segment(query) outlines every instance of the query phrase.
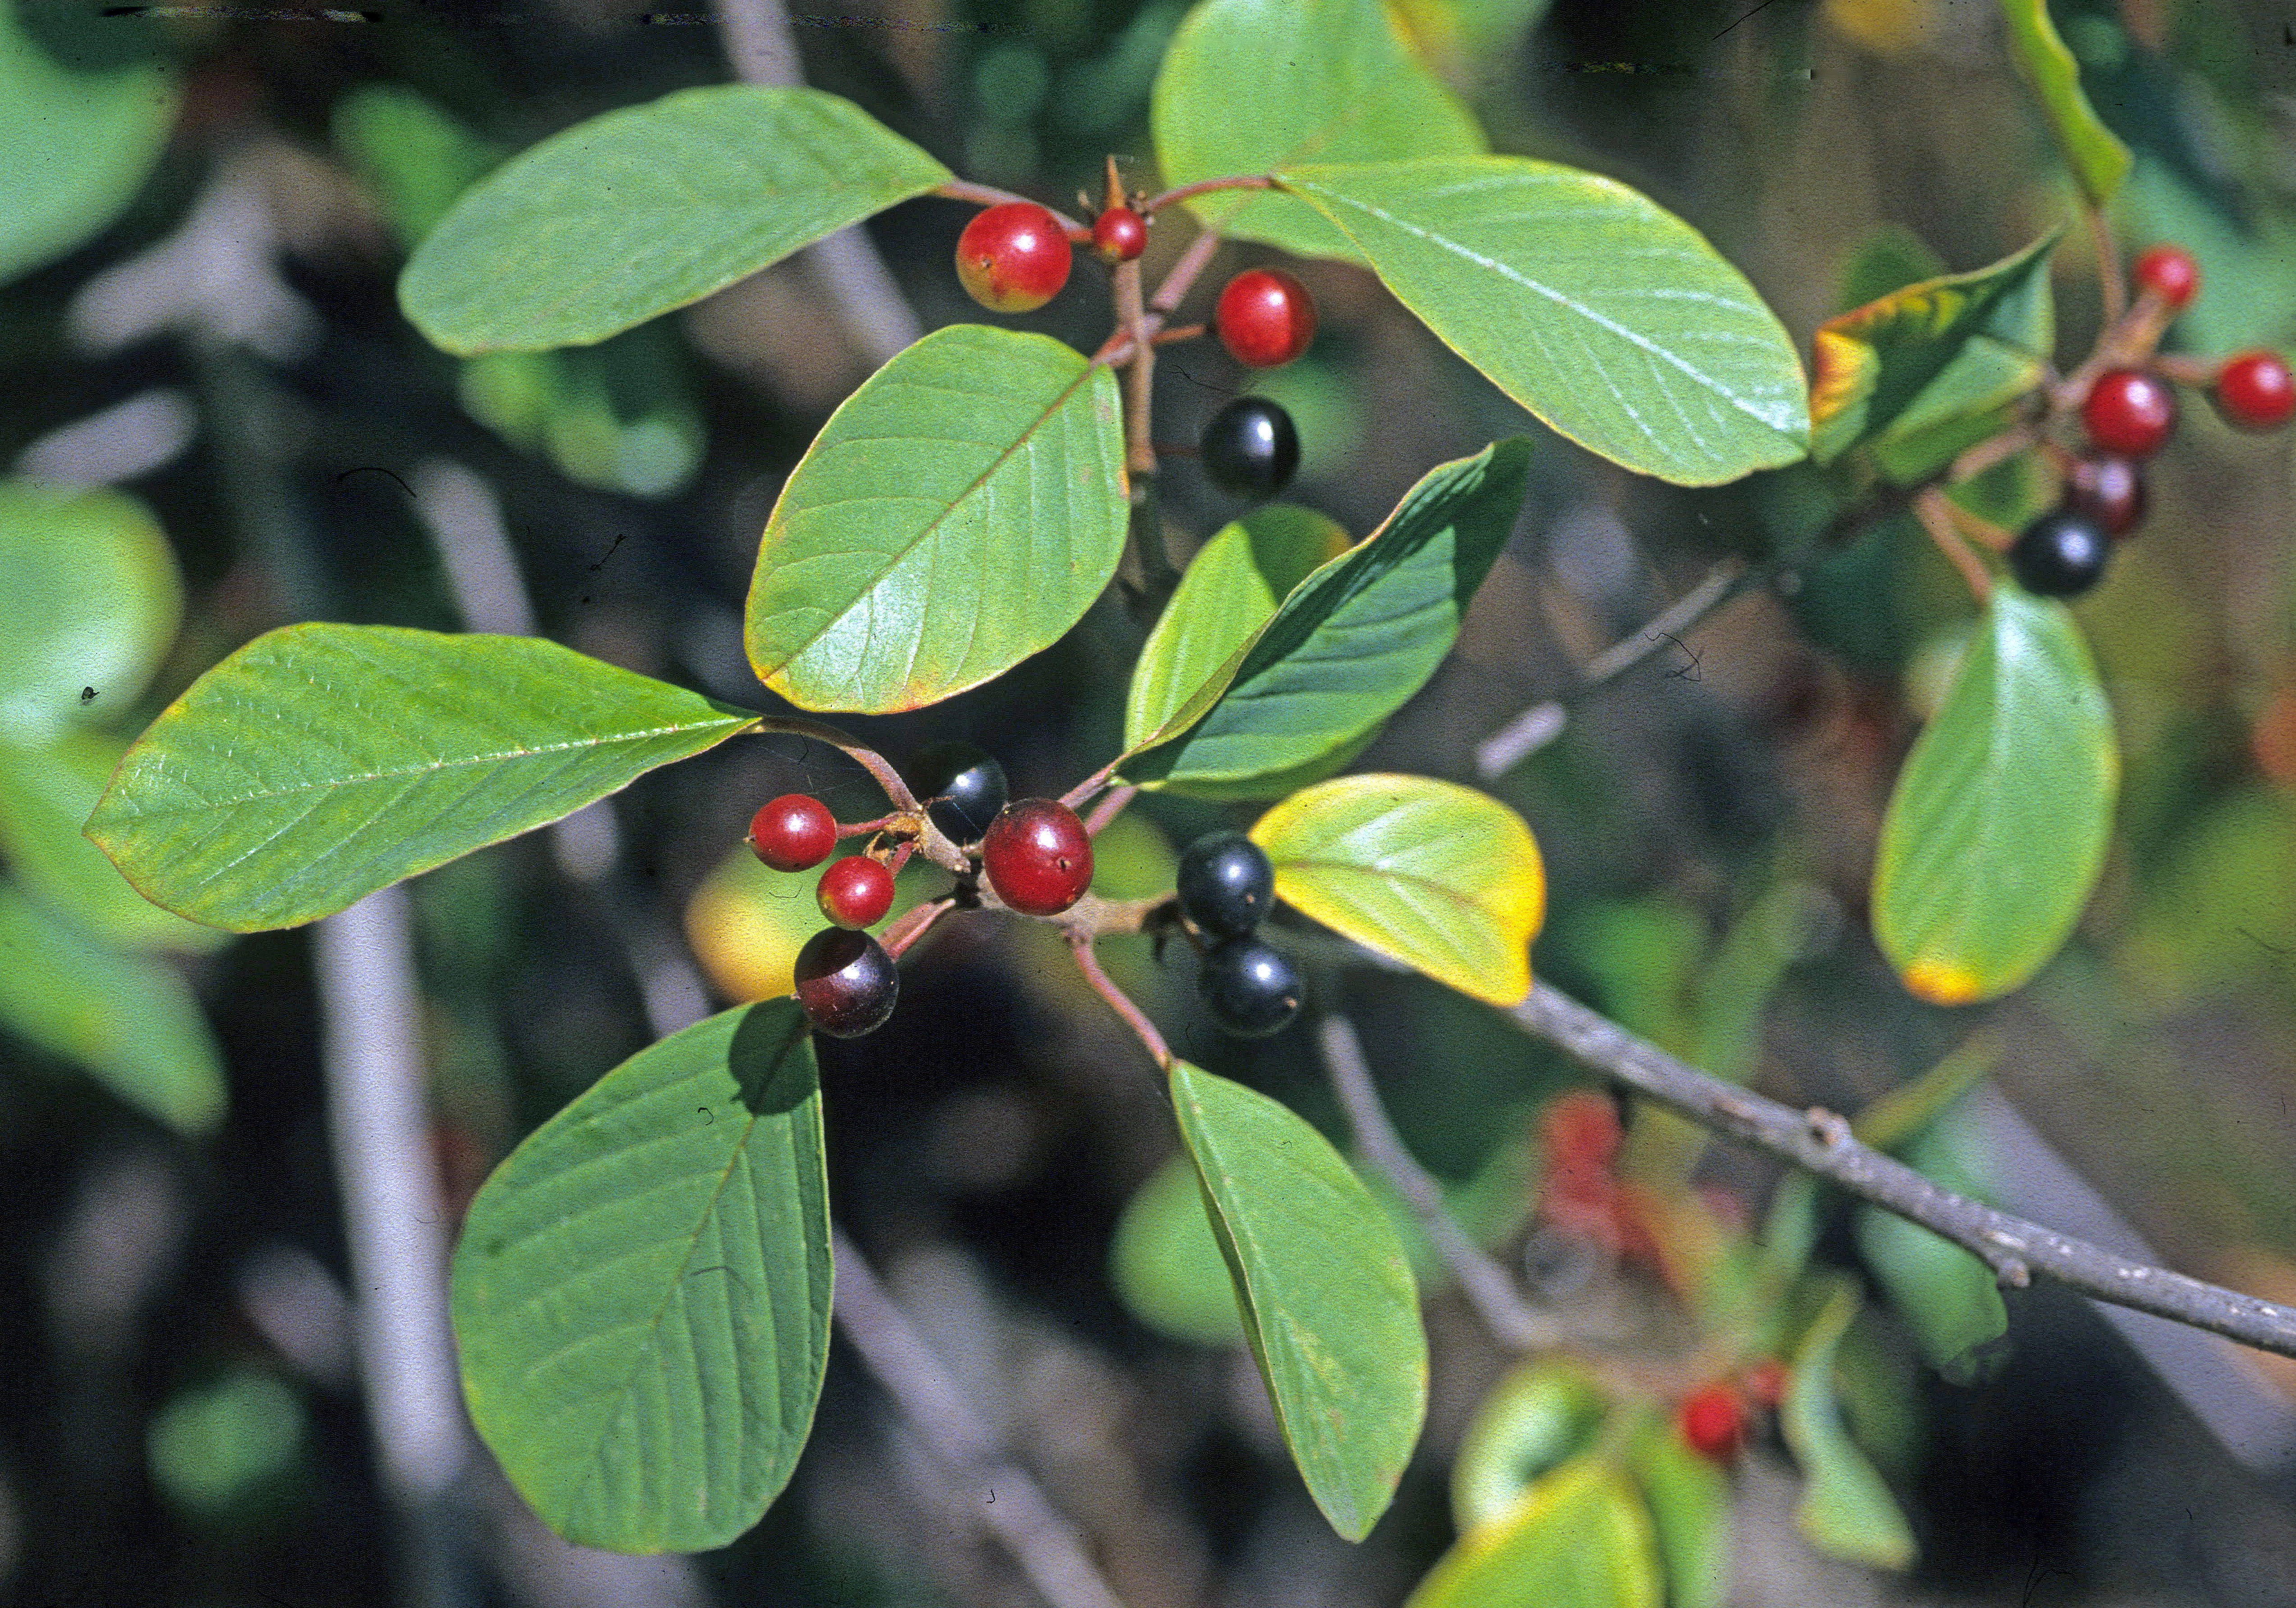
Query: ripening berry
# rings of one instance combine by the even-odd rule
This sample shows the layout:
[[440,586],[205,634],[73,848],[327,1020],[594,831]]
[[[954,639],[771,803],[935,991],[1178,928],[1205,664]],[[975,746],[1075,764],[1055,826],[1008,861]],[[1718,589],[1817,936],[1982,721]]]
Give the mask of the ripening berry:
[[2149,456],[2165,444],[2173,433],[2177,414],[2174,393],[2166,381],[2142,370],[2112,370],[2097,377],[2081,407],[2082,420],[2091,440],[2103,451],[2134,458]]
[[1117,206],[1103,210],[1093,224],[1093,241],[1095,253],[1111,267],[1140,258],[1147,243],[1147,225],[1141,216],[1128,207]]
[[1091,840],[1075,811],[1054,800],[1019,800],[1006,807],[991,825],[981,844],[982,866],[992,889],[1006,906],[1023,914],[1042,916],[1056,915],[1075,905],[1089,887],[1095,865]]
[[2252,431],[2270,431],[2286,423],[2296,411],[2296,383],[2285,361],[2276,352],[2259,349],[2239,354],[2226,360],[2219,369],[2211,395],[2221,415],[2238,428]]
[[2076,460],[2067,472],[2063,490],[2064,507],[2095,521],[2109,536],[2120,537],[2131,530],[2143,518],[2148,499],[2141,469],[2133,460],[2110,455],[2091,455]]
[[817,888],[817,902],[824,915],[838,926],[858,930],[876,924],[890,911],[895,894],[895,878],[886,865],[866,856],[847,856],[833,862],[823,872]]
[[820,864],[834,849],[837,835],[836,821],[826,808],[808,795],[791,793],[775,798],[754,815],[747,841],[759,859],[775,871],[802,872]]
[[2132,279],[2140,291],[2153,291],[2170,310],[2181,309],[2192,301],[2199,287],[2199,267],[2190,253],[2173,244],[2162,243],[2151,247],[2138,256],[2133,266]]
[[1743,1443],[1745,1426],[1743,1408],[1735,1392],[1725,1384],[1714,1383],[1700,1388],[1683,1401],[1677,1412],[1677,1424],[1684,1440],[1696,1451],[1715,1462],[1725,1464],[1734,1461]]
[[1045,306],[1065,285],[1071,264],[1071,248],[1066,232],[1048,210],[1032,202],[1016,201],[988,208],[974,217],[962,233],[955,254],[957,271],[966,291],[982,306],[1001,313],[1025,313]]
[[893,962],[873,936],[840,927],[831,927],[816,933],[800,949],[793,967],[797,997],[809,1022],[817,1030],[835,1038],[856,1038],[877,1030],[890,1016],[898,1000],[898,975]]
[[1223,344],[1238,361],[1255,368],[1272,368],[1290,363],[1307,351],[1316,330],[1316,310],[1307,288],[1289,275],[1273,269],[1255,268],[1238,274],[1224,287],[1216,307],[1215,328]]

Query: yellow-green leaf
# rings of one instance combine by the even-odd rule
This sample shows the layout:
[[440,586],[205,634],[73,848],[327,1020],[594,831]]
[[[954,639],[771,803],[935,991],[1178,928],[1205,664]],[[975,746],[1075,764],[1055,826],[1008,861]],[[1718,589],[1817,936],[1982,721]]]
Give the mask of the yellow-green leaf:
[[1508,1514],[1464,1537],[1443,1556],[1406,1601],[1405,1608],[1660,1608],[1664,1596],[1650,1518],[1638,1495],[1600,1453],[1589,1453],[1532,1486]]
[[2127,146],[2102,123],[2080,86],[2078,64],[2048,16],[2047,0],[2001,0],[2012,57],[2036,91],[2053,133],[2079,185],[2092,204],[2101,206],[2112,200],[2127,176],[2133,160]]

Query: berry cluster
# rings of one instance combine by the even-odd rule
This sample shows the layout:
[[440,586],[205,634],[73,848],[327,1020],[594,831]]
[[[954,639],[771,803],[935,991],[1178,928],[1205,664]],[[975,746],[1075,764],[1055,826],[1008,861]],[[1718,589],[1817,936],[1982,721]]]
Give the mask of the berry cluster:
[[[2115,539],[2128,535],[2142,519],[2147,501],[2140,463],[2168,444],[2178,421],[2177,397],[2168,379],[2148,368],[2122,366],[2095,375],[2080,404],[2079,419],[2093,450],[2069,462],[2061,502],[2025,527],[2007,550],[2010,567],[2021,586],[2038,595],[2065,597],[2086,592],[2102,578]],[[2285,361],[2271,350],[2252,350],[2226,359],[2214,369],[2210,396],[2220,414],[2238,428],[2258,431],[2277,428],[2296,414],[2296,383]],[[2200,270],[2189,252],[2161,243],[2139,255],[2131,272],[2140,299],[2135,314],[2154,334],[2168,317],[2188,304],[2199,290]]]
[[1275,905],[1274,870],[1264,851],[1242,833],[1226,830],[1198,838],[1181,857],[1176,890],[1179,911],[1206,940],[1198,977],[1199,990],[1211,1016],[1226,1031],[1245,1038],[1267,1037],[1282,1030],[1297,1014],[1305,994],[1300,974],[1288,956],[1258,935],[1257,928]]
[[1791,1380],[1784,1366],[1774,1358],[1764,1358],[1747,1366],[1734,1379],[1714,1380],[1692,1391],[1678,1404],[1676,1417],[1677,1430],[1689,1447],[1715,1463],[1733,1463],[1749,1438],[1756,1413],[1775,1409],[1783,1400]]
[[[885,863],[868,855],[841,857],[825,868],[817,885],[817,902],[832,926],[809,939],[795,962],[795,980],[801,1006],[815,1028],[833,1037],[854,1037],[874,1030],[890,1016],[898,997],[898,975],[890,955],[863,930],[884,919],[894,898],[894,873]],[[754,816],[747,841],[761,861],[775,870],[793,873],[809,870],[828,857],[840,833],[837,823],[824,806],[808,795],[791,793],[772,800]]]

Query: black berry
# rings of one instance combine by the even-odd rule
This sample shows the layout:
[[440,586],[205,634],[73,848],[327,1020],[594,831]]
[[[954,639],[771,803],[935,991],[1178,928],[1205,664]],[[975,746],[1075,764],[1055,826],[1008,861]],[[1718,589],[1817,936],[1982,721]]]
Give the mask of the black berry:
[[930,817],[939,830],[959,844],[978,842],[1009,801],[1009,785],[1000,762],[968,742],[948,741],[929,745],[914,758],[908,780],[916,797],[926,803]]
[[1179,909],[1195,926],[1217,937],[1246,937],[1270,911],[1274,898],[1274,873],[1267,855],[1243,833],[1228,830],[1198,838],[1185,852],[1179,863],[1177,880]]
[[1236,938],[1218,941],[1204,956],[1199,976],[1199,989],[1213,1019],[1228,1033],[1249,1038],[1267,1037],[1283,1030],[1299,1012],[1305,990],[1298,971],[1285,955],[1258,938]]
[[833,926],[816,933],[800,950],[793,967],[797,997],[814,1029],[834,1038],[857,1038],[879,1029],[893,1012],[898,993],[898,975],[893,961],[873,936],[856,931]]
[[1235,495],[1263,497],[1275,494],[1289,483],[1299,465],[1300,451],[1298,435],[1289,414],[1278,405],[1261,398],[1243,397],[1227,404],[1207,423],[1200,440],[1201,460],[1207,475],[1217,486]]
[[2009,564],[2020,585],[2036,596],[2070,597],[2087,590],[2102,578],[2110,552],[2110,538],[2095,521],[2070,510],[2060,509],[2041,516],[2026,528],[2008,551]]

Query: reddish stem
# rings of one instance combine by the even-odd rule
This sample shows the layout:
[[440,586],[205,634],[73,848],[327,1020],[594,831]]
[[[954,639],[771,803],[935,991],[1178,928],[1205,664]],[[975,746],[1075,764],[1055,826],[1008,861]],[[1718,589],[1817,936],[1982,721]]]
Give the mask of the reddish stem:
[[1070,950],[1084,978],[1136,1035],[1160,1069],[1168,1071],[1175,1059],[1167,1043],[1146,1015],[1108,976],[1096,959],[1090,939],[1070,936]]
[[1939,548],[1961,574],[1980,608],[1990,602],[1992,588],[1991,576],[1982,562],[1961,537],[1943,494],[1932,487],[1915,498],[1915,510],[1919,521]]
[[1112,822],[1136,795],[1138,789],[1128,783],[1113,788],[1098,803],[1085,822],[1087,834],[1095,836]]
[[1041,207],[1055,219],[1073,240],[1090,241],[1090,228],[1060,210],[1026,195],[970,181],[955,179],[937,186],[932,193],[949,199],[991,206],[1025,201]]
[[1200,194],[1229,190],[1264,190],[1275,187],[1274,181],[1266,176],[1227,176],[1198,181],[1166,191],[1144,202],[1141,209],[1144,215],[1151,214],[1162,208]]
[[957,904],[954,896],[945,896],[913,908],[888,926],[880,942],[889,956],[898,958]]

